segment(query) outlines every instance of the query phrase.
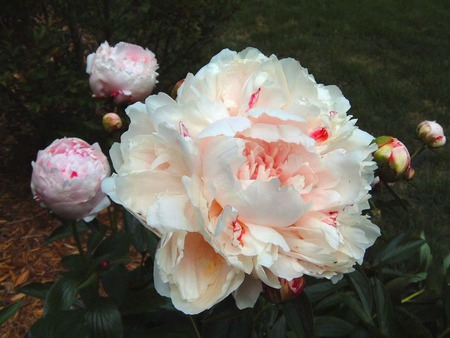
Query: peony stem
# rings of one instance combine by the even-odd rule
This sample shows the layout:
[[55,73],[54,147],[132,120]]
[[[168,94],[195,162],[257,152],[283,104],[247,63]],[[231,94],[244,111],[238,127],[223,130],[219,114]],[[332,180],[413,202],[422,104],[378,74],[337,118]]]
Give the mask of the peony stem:
[[189,316],[190,319],[196,333],[198,338],[201,338],[201,335],[194,320],[192,316]]
[[84,253],[83,249],[78,232],[77,226],[77,222],[75,221],[73,221],[72,224],[72,231],[74,239],[75,239],[76,245],[80,254],[80,256],[84,257]]
[[419,148],[415,150],[413,154],[410,157],[411,160],[422,152],[427,148],[427,145],[423,144],[422,147]]
[[382,181],[387,189],[394,197],[400,204],[404,210],[408,212],[408,209],[405,203],[404,202],[396,192],[389,186],[387,182],[383,181]]
[[408,302],[414,298],[420,295],[425,292],[425,289],[422,289],[418,291],[401,300],[401,302],[402,304]]

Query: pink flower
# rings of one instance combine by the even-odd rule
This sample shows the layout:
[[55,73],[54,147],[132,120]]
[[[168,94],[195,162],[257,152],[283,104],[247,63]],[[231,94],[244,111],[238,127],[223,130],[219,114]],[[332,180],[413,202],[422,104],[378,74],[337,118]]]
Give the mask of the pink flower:
[[446,142],[446,138],[442,126],[434,121],[423,121],[418,125],[417,130],[417,136],[421,139],[423,143],[431,147],[442,147]]
[[376,149],[371,135],[355,127],[356,121],[346,114],[350,106],[337,87],[317,84],[312,76],[294,59],[278,60],[275,56],[267,57],[255,49],[249,48],[239,53],[224,49],[196,74],[189,74],[178,89],[176,100],[162,93],[148,97],[145,104],[137,103],[127,108],[131,123],[128,131],[122,135],[121,142],[113,145],[110,152],[117,173],[102,183],[103,190],[115,201],[127,208],[146,226],[162,238],[155,260],[155,287],[160,294],[170,297],[177,308],[188,314],[200,313],[232,293],[239,309],[254,305],[265,285],[275,289],[281,289],[283,280],[294,281],[305,275],[337,281],[346,273],[351,272],[355,263],[362,263],[365,251],[379,235],[379,230],[362,212],[368,205],[369,191],[376,167],[371,154]]
[[158,65],[154,54],[149,50],[136,45],[123,42],[118,43],[115,47],[110,47],[108,43],[104,42],[100,46],[95,53],[90,54],[87,59],[87,66],[86,70],[90,77],[89,81],[94,97],[99,98],[113,97],[116,103],[131,103],[144,100],[152,91],[156,83]]
[[387,182],[393,182],[402,179],[404,174],[410,167],[410,155],[405,145],[396,138],[389,136],[381,136],[374,140],[378,147],[378,148],[373,155],[378,167],[377,172],[381,179]]
[[64,138],[56,140],[45,149],[38,152],[36,163],[32,162],[33,169],[31,187],[34,197],[41,205],[50,209],[57,215],[64,219],[73,220],[84,219],[88,221],[92,220],[97,213],[109,205],[109,200],[100,188],[102,179],[110,175],[110,168],[107,159],[97,144],[91,145],[78,138]]

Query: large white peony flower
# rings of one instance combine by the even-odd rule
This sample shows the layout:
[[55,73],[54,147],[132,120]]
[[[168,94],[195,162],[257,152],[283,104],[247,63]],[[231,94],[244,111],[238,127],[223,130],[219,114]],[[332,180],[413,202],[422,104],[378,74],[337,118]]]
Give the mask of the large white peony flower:
[[368,207],[368,194],[376,167],[370,154],[378,147],[372,144],[373,137],[355,126],[355,121],[345,114],[351,106],[337,87],[317,84],[312,76],[294,60],[265,56],[255,49],[249,48],[239,53],[224,49],[195,75],[189,74],[179,89],[176,101],[163,93],[147,97],[145,104],[137,103],[127,109],[131,122],[129,130],[122,135],[121,143],[112,145],[111,154],[117,173],[103,182],[103,190],[115,201],[123,205],[148,227],[162,238],[155,262],[155,286],[162,295],[170,296],[177,308],[188,314],[200,313],[232,293],[239,308],[253,306],[262,289],[262,283],[274,288],[280,288],[279,278],[290,280],[306,275],[337,280],[345,273],[353,271],[354,264],[362,262],[365,251],[379,235],[379,229],[360,213]]

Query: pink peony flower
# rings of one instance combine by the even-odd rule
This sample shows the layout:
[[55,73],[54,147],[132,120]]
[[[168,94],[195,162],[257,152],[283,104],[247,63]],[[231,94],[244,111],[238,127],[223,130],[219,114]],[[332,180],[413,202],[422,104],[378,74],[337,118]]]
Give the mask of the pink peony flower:
[[33,169],[31,187],[34,197],[43,207],[47,207],[63,219],[73,220],[84,219],[88,221],[92,220],[98,212],[105,208],[110,204],[109,200],[100,188],[102,179],[110,175],[110,168],[107,159],[96,142],[93,146],[78,138],[64,138],[56,140],[45,149],[38,152],[36,163],[32,162]]
[[110,47],[108,43],[104,42],[100,46],[95,53],[90,54],[87,59],[87,66],[86,70],[90,77],[89,81],[94,97],[99,98],[113,97],[116,103],[131,103],[144,100],[152,91],[156,83],[158,65],[154,54],[149,50],[136,45],[123,42],[118,43],[115,47]]
[[217,55],[195,75],[189,74],[178,90],[176,100],[162,93],[148,97],[145,103],[137,103],[127,108],[131,123],[128,131],[122,135],[121,142],[113,145],[110,152],[117,173],[103,181],[102,188],[112,199],[127,208],[146,226],[161,237],[155,261],[155,287],[160,294],[170,297],[177,308],[188,314],[200,313],[232,293],[239,308],[252,307],[261,293],[263,284],[276,289],[283,287],[279,280],[295,280],[305,275],[337,281],[346,273],[351,272],[355,263],[362,263],[365,251],[379,235],[379,229],[360,213],[368,207],[369,191],[376,167],[371,154],[376,149],[371,135],[355,127],[355,121],[345,113],[351,107],[337,87],[317,84],[312,76],[293,59],[278,60],[275,56],[267,57],[255,49],[249,48],[240,53],[224,50]]
[[424,144],[434,148],[443,146],[446,142],[446,138],[442,126],[434,121],[423,121],[418,125],[417,130],[417,134]]
[[410,155],[406,146],[396,138],[389,136],[381,136],[374,140],[378,147],[378,148],[373,155],[378,167],[377,172],[381,179],[387,183],[396,181],[402,179],[405,172],[407,172],[410,167]]

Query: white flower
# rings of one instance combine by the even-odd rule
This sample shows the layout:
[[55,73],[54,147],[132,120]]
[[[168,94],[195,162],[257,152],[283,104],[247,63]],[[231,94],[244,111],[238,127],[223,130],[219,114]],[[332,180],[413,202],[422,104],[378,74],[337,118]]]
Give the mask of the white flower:
[[[250,48],[240,53],[223,50],[195,75],[189,74],[179,89],[176,101],[164,94],[150,96],[144,104],[138,103],[127,109],[131,122],[129,130],[123,134],[120,144],[112,145],[111,154],[117,173],[104,181],[103,189],[115,201],[122,204],[162,239],[155,266],[155,275],[160,277],[159,292],[172,298],[176,307],[187,313],[196,313],[208,308],[232,292],[239,308],[253,307],[262,289],[262,283],[274,288],[280,288],[280,278],[290,280],[306,275],[337,280],[345,273],[353,271],[353,264],[362,262],[365,251],[379,235],[379,229],[360,213],[368,207],[368,194],[376,167],[371,156],[377,145],[371,145],[373,137],[355,127],[355,121],[345,114],[350,106],[337,87],[318,85],[312,76],[293,59],[278,60],[275,56],[266,57],[257,50]],[[205,263],[186,247],[189,238],[195,238],[210,263],[214,259],[214,274],[205,268]],[[226,282],[220,290],[209,280],[226,276]],[[190,269],[199,273],[194,275],[179,267],[182,261],[189,261]],[[200,291],[193,297],[187,292],[187,288]],[[170,251],[171,259],[164,259]]]
[[107,41],[100,45],[95,53],[90,54],[87,59],[87,66],[86,71],[90,76],[89,82],[95,98],[100,98],[113,97],[116,103],[143,101],[152,91],[156,83],[158,65],[154,53],[137,45],[121,42],[114,47],[110,47]]
[[427,145],[435,148],[443,146],[446,142],[446,138],[443,129],[441,125],[434,121],[423,121],[418,125],[417,130],[417,134],[420,139]]
[[36,163],[32,162],[33,169],[31,187],[34,197],[41,205],[49,208],[57,215],[65,219],[72,220],[84,219],[88,221],[92,220],[98,212],[105,208],[110,204],[109,200],[100,188],[102,179],[110,175],[110,169],[108,161],[97,143],[90,145],[79,138],[65,138],[56,140],[45,149],[38,152]]

